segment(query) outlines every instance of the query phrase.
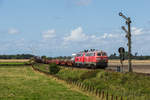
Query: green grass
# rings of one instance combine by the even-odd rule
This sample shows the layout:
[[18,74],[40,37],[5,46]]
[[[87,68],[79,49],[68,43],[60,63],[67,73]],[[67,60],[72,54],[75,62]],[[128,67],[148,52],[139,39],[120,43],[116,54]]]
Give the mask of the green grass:
[[34,66],[39,69],[46,72],[49,72],[49,65],[47,64],[35,64]]
[[[94,86],[96,88],[102,90],[107,91],[111,94],[117,95],[119,96],[130,97],[132,98],[133,96],[138,98],[135,99],[137,100],[142,100],[143,98],[142,94],[143,95],[148,98],[150,99],[150,76],[139,75],[135,73],[126,73],[124,74],[116,72],[110,72],[103,70],[99,69],[94,71],[82,70],[78,69],[66,68],[61,68],[61,70],[55,75],[65,80],[71,80],[81,82],[86,85]],[[36,67],[38,67],[37,65]],[[44,69],[43,67],[42,69]],[[137,96],[134,96],[135,95]]]
[[54,80],[50,79],[50,77],[45,76],[47,75],[40,74],[37,72],[33,71],[31,67],[27,66],[21,66],[23,67],[17,66],[0,66],[0,100],[90,100],[93,98],[84,95],[78,92],[72,90],[68,88],[63,84],[58,83]]

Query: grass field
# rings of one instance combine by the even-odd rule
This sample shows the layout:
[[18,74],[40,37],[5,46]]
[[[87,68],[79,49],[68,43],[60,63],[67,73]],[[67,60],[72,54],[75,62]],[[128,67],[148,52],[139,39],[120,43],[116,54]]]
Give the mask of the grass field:
[[28,62],[0,62],[0,66],[21,66],[30,65],[30,63]]
[[0,62],[28,62],[30,60],[28,59],[0,59]]
[[76,91],[70,89],[66,86],[63,84],[61,84],[52,79],[51,79],[45,75],[39,73],[32,70],[32,68],[28,66],[21,66],[23,67],[17,66],[0,66],[0,100],[91,100],[92,98],[82,94]]

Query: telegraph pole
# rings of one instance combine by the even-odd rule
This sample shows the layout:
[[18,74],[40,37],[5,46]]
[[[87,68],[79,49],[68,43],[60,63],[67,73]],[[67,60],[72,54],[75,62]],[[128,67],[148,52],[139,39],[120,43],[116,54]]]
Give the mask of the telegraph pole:
[[128,17],[124,16],[120,11],[119,16],[123,17],[126,21],[126,23],[128,26],[128,30],[126,30],[126,29],[123,25],[122,28],[127,34],[126,33],[126,37],[128,40],[128,45],[127,43],[128,49],[128,70],[129,72],[133,72],[131,60],[131,28],[130,27],[131,21],[130,17]]

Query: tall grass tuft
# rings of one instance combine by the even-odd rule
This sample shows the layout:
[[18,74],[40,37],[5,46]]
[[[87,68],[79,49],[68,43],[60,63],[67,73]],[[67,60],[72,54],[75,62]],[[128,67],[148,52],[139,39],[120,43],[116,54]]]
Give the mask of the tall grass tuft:
[[60,67],[55,63],[51,63],[49,66],[49,70],[50,74],[55,74],[59,72],[60,71]]

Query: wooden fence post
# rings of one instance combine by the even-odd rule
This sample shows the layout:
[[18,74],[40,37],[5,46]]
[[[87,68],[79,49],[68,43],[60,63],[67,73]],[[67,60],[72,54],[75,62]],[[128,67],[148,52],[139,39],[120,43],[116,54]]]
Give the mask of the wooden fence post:
[[81,84],[79,81],[79,89],[81,85]]
[[101,97],[101,91],[99,89],[99,93],[98,91],[99,94],[99,97]]
[[78,87],[80,88],[80,81]]
[[85,85],[84,90],[87,90],[87,85]]
[[81,85],[81,89],[83,89],[83,82]]
[[92,88],[90,85],[90,93],[92,89]]
[[88,85],[86,85],[86,91],[88,91]]
[[80,82],[78,82],[78,86],[80,89]]
[[116,96],[116,100],[118,100],[118,96]]
[[96,87],[96,97],[98,94],[98,89]]
[[111,100],[113,100],[114,96],[113,98],[113,94],[111,97]]
[[78,88],[78,82],[76,80],[76,85]]
[[71,84],[73,84],[71,79],[70,83],[71,81]]
[[83,89],[84,85],[82,82],[82,88],[80,89]]
[[123,97],[121,95],[121,100],[123,100]]
[[82,88],[82,83],[80,83],[80,88]]
[[77,86],[77,81],[75,81],[75,85]]
[[94,93],[94,86],[92,86],[92,93]]
[[82,90],[83,85],[81,82],[81,87],[80,87]]
[[90,88],[88,84],[87,88],[88,86],[87,91],[90,91]]
[[102,99],[104,99],[104,91],[102,91]]
[[83,90],[85,90],[85,84],[83,84]]
[[108,100],[108,91],[106,95],[106,100]]

